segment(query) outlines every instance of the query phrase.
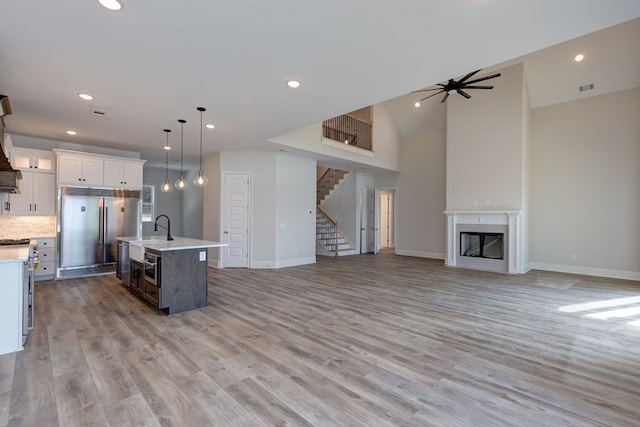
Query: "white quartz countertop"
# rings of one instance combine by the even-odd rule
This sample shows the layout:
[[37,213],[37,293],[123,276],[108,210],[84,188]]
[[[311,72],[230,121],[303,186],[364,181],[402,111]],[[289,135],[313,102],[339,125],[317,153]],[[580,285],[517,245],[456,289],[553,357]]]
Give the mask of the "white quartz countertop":
[[116,240],[118,240],[132,244],[138,244],[146,248],[158,251],[167,251],[193,249],[228,246],[228,244],[219,242],[194,239],[182,237],[174,237],[174,240],[170,241],[166,241],[166,236],[144,236],[141,238],[140,237],[128,237],[116,237]]
[[29,254],[29,245],[20,246],[10,246],[0,247],[0,263],[21,262],[27,261]]

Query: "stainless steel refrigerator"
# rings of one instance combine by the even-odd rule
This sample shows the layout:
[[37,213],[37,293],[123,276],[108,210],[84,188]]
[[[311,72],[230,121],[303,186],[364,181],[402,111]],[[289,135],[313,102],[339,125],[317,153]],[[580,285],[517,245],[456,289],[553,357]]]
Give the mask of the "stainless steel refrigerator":
[[58,277],[100,274],[115,272],[118,246],[115,238],[119,236],[141,236],[141,206],[140,191],[66,187],[60,187],[59,238],[59,258]]

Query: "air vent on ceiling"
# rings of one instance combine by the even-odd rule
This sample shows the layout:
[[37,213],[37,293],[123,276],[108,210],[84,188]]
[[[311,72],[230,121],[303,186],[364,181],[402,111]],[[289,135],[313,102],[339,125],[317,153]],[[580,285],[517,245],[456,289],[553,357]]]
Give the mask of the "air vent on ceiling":
[[93,109],[91,110],[91,114],[101,117],[103,117],[107,115],[107,113],[105,110]]
[[587,84],[579,86],[579,92],[584,92],[589,91],[594,89],[594,84],[592,83],[588,83],[590,84]]

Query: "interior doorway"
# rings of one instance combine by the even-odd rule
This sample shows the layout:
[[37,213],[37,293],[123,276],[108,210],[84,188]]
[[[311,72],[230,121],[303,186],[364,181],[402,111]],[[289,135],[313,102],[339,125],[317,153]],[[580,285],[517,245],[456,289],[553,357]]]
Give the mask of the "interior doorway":
[[377,189],[376,206],[377,225],[376,229],[377,233],[376,239],[377,245],[377,250],[395,247],[395,189]]

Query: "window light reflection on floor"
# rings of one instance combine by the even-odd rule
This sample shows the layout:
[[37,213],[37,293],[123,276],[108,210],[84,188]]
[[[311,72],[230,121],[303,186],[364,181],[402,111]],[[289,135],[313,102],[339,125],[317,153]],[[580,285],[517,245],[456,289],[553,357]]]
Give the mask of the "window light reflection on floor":
[[[576,313],[597,310],[599,311],[583,315],[586,317],[604,320],[615,318],[625,318],[635,316],[640,316],[640,301],[640,296],[619,298],[595,301],[587,303],[582,303],[563,306],[559,307],[559,312],[572,313]],[[627,323],[627,325],[640,328],[640,320],[634,320]],[[634,306],[619,308],[614,307],[626,306],[631,304]],[[615,308],[610,310],[604,310],[602,309]]]
[[613,299],[603,300],[586,303],[568,305],[559,307],[559,312],[564,312],[571,313],[605,308],[618,306],[623,305],[631,304],[640,303],[640,296],[633,297],[619,298]]

